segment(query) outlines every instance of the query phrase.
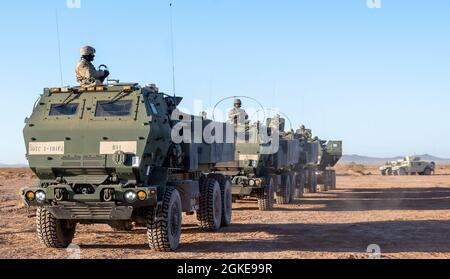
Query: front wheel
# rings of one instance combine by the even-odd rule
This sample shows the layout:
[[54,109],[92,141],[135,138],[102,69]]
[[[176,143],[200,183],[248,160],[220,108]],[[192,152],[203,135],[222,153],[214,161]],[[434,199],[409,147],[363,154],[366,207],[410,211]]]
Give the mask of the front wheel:
[[258,206],[260,211],[269,211],[273,209],[274,199],[274,181],[271,177],[270,179],[266,184],[264,188],[264,189],[259,190],[258,195]]
[[305,187],[305,176],[302,172],[297,175],[295,191],[295,198],[302,198],[304,197]]
[[212,178],[205,178],[201,186],[199,204],[199,209],[197,213],[197,218],[199,221],[200,228],[205,231],[216,231],[220,229],[222,221],[222,199],[221,188],[217,180]]
[[168,252],[176,250],[180,243],[182,220],[182,209],[181,198],[178,191],[175,188],[169,187],[164,194],[164,199],[161,207],[157,211],[153,208],[149,210],[147,218],[147,230],[149,246],[152,250],[160,252]]
[[280,186],[279,190],[276,194],[276,200],[277,204],[281,205],[288,204],[290,203],[291,193],[291,180],[289,175],[287,175],[282,177],[282,182]]
[[76,223],[66,220],[59,220],[54,217],[46,208],[38,207],[36,213],[36,220],[37,234],[39,239],[46,247],[51,248],[67,248],[71,244],[75,234],[76,230]]

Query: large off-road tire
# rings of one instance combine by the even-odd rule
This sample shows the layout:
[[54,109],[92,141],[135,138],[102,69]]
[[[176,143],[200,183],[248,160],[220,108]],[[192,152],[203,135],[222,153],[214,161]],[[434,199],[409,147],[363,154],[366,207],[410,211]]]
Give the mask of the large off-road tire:
[[159,252],[168,252],[176,250],[180,243],[182,220],[182,206],[180,194],[175,188],[171,187],[166,189],[162,205],[159,209],[150,209],[147,218],[147,233],[149,245],[152,250]]
[[269,178],[269,179],[266,183],[265,187],[258,192],[258,198],[257,196],[258,202],[258,206],[260,211],[269,211],[273,210],[274,200],[274,186],[275,188],[274,180],[273,178]]
[[51,248],[67,248],[71,244],[75,234],[76,230],[76,223],[68,220],[59,220],[54,217],[48,210],[42,207],[38,207],[36,213],[36,219],[37,235],[39,239],[46,247]]
[[216,179],[219,183],[221,189],[222,201],[222,214],[221,227],[225,227],[230,225],[232,220],[232,205],[233,201],[232,192],[232,184],[229,178],[225,176],[215,174],[208,177]]
[[296,198],[302,198],[304,197],[305,187],[305,177],[304,173],[298,173],[296,180],[296,184],[294,196]]
[[132,230],[134,227],[133,222],[129,221],[122,221],[120,222],[113,222],[109,224],[112,229],[117,232],[127,232],[132,231]]
[[336,190],[337,188],[336,176],[336,172],[334,169],[331,173],[331,190]]
[[309,170],[309,178],[308,183],[309,193],[317,193],[317,176],[315,170]]
[[290,176],[290,182],[291,180],[290,189],[290,198],[289,203],[294,203],[295,199],[296,180],[296,176],[295,175],[291,173]]
[[275,195],[276,197],[276,203],[280,205],[288,204],[290,203],[291,191],[291,180],[289,175],[283,175],[282,178],[282,182],[279,188],[279,192],[278,190]]
[[425,169],[423,174],[427,176],[433,175],[432,174],[432,170],[429,168],[427,168]]
[[207,178],[202,181],[202,183],[200,191],[199,208],[197,212],[197,218],[199,221],[199,225],[202,230],[207,231],[216,231],[220,229],[222,221],[222,193],[221,188],[219,183],[216,179],[212,178]]

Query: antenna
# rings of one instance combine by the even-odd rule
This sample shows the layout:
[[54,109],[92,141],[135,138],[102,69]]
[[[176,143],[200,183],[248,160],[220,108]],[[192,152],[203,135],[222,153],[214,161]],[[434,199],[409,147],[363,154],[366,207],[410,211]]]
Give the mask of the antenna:
[[65,86],[64,85],[63,73],[62,69],[62,65],[61,48],[61,42],[60,37],[59,22],[58,11],[59,10],[55,9],[56,27],[57,37],[58,49],[59,59],[59,63],[60,77],[61,87]]
[[174,41],[173,21],[173,5],[172,1],[169,2],[170,6],[170,30],[171,42],[171,46],[172,66],[172,82],[174,98],[176,95],[176,83],[175,72],[175,68]]

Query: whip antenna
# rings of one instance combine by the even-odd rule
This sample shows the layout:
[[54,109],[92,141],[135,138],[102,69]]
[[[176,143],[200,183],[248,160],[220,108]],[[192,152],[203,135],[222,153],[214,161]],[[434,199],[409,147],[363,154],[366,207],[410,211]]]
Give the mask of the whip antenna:
[[60,77],[61,87],[65,86],[64,85],[63,75],[62,66],[61,46],[60,33],[59,26],[59,22],[58,11],[56,8],[55,10],[56,27],[57,37],[58,49],[59,59],[59,63]]
[[170,8],[169,6],[170,12],[170,29],[171,43],[171,47],[172,67],[172,79],[173,93],[175,97],[176,95],[176,85],[175,66],[175,61],[174,40],[173,21],[173,4],[171,0],[170,3]]

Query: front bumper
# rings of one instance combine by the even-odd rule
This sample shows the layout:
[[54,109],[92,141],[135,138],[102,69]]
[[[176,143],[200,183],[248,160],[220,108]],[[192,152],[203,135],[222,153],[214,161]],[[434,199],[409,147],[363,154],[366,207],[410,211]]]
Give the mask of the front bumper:
[[232,184],[232,195],[239,196],[251,196],[255,191],[259,191],[265,188],[265,186],[264,185],[260,186],[250,186],[238,185],[234,184],[233,186]]
[[54,206],[46,206],[46,208],[56,219],[69,220],[95,220],[99,221],[106,220],[127,220],[131,219],[134,207],[130,206],[118,206],[113,202],[105,203],[107,202],[99,203],[79,203],[65,202],[61,202]]
[[[128,188],[124,188],[120,185],[115,186],[107,185],[97,187],[95,193],[89,194],[76,194],[69,185],[54,185],[47,188],[32,187],[32,188],[23,189],[21,194],[23,199],[28,206],[35,207],[46,207],[57,219],[80,220],[126,220],[130,219],[134,209],[138,208],[153,207],[157,206],[158,202],[158,193],[156,187]],[[147,199],[143,200],[137,200],[131,203],[125,202],[124,193],[130,190],[137,192],[142,191],[147,192]],[[35,193],[42,190],[46,195],[46,200],[40,203],[35,200],[30,200],[26,198],[26,193],[31,192]],[[111,201],[103,201],[103,192],[107,189],[113,190],[114,193]],[[55,198],[55,193],[57,189],[63,189],[65,194],[63,200],[57,201]]]

